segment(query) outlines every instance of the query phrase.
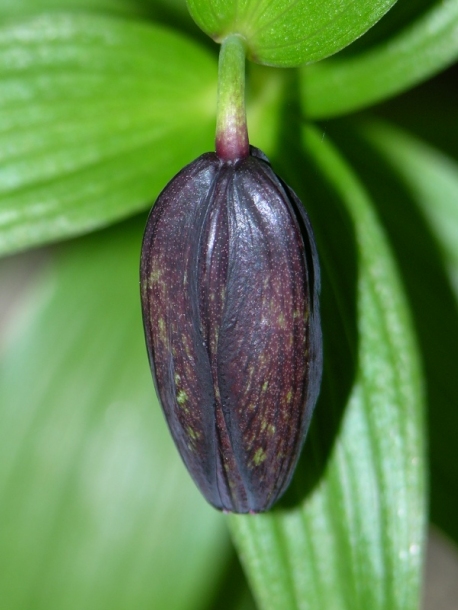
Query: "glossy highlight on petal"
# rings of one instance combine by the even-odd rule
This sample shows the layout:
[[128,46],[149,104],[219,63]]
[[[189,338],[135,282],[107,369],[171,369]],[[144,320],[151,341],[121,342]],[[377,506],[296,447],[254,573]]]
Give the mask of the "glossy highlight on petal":
[[322,365],[321,332],[318,301],[320,284],[318,258],[310,222],[301,203],[292,190],[275,175],[263,152],[251,147],[250,156],[234,162],[222,161],[215,153],[206,153],[182,170],[163,190],[149,216],[142,245],[141,266],[142,308],[148,354],[155,384],[170,430],[185,464],[206,499],[217,508],[240,513],[265,511],[279,498],[289,484],[302,447],[319,390]]

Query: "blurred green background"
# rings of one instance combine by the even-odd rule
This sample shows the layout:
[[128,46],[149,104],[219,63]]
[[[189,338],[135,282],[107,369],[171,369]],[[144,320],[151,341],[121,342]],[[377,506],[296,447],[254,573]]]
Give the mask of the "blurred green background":
[[[182,0],[0,0],[0,252],[5,256],[0,262],[0,606],[1,610],[140,609],[406,609],[419,607],[427,521],[436,527],[428,562],[426,610],[457,608],[458,487],[456,372],[458,360],[458,1],[401,0],[372,28],[335,57],[297,69],[282,70],[252,64],[248,65],[248,113],[250,140],[270,155],[275,170],[299,193],[314,223],[323,271],[323,318],[325,342],[325,379],[311,433],[290,491],[269,515],[227,518],[206,505],[187,474],[169,436],[148,370],[140,313],[138,275],[140,244],[147,211],[162,187],[184,165],[213,146],[218,47],[196,27]],[[373,25],[362,0],[360,34]],[[273,2],[269,10],[285,9],[289,3]],[[335,26],[349,37],[344,21]],[[317,45],[324,58],[329,47]],[[335,10],[331,0],[321,10]]]

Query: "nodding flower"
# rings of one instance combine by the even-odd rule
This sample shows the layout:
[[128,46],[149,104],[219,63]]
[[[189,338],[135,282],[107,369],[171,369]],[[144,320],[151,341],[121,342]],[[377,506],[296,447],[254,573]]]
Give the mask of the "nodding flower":
[[239,513],[268,510],[287,488],[299,457],[319,391],[322,367],[322,348],[319,306],[320,275],[317,251],[310,222],[302,204],[292,190],[274,173],[266,156],[251,146],[249,155],[234,161],[223,160],[213,153],[205,153],[182,170],[161,192],[148,218],[141,252],[141,288],[143,317],[148,354],[157,391],[169,428],[183,460],[195,482],[207,500],[218,509]]

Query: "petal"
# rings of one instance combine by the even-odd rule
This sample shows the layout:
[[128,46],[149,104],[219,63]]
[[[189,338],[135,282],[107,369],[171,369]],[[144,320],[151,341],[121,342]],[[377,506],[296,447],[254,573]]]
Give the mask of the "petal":
[[155,383],[170,430],[184,462],[207,500],[216,506],[222,507],[216,482],[215,461],[216,457],[215,434],[214,396],[209,359],[202,337],[199,321],[196,264],[200,239],[199,230],[203,225],[212,198],[211,194],[220,163],[215,154],[205,154],[189,165],[170,182],[159,197],[148,219],[142,249],[141,270],[143,314],[147,346]]
[[286,488],[299,455],[316,396],[313,391],[313,403],[309,400],[310,354],[312,339],[310,303],[311,279],[304,240],[308,241],[311,235],[303,235],[291,202],[281,183],[266,163],[248,157],[238,169],[228,193],[229,225],[229,248],[225,311],[219,333],[218,356],[218,381],[224,418],[231,440],[232,450],[246,487],[249,509],[253,511],[266,510]]

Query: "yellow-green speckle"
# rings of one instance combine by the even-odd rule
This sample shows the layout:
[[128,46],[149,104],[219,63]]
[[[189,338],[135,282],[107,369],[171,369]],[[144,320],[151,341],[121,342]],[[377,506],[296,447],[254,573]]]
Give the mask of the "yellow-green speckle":
[[264,394],[267,390],[269,385],[268,381],[265,381],[263,384],[262,388],[262,392],[264,392]]
[[192,428],[189,425],[187,428],[187,433],[190,438],[194,441],[200,438],[200,433],[196,431]]
[[262,448],[258,448],[253,457],[252,462],[255,466],[259,466],[262,462],[264,462],[267,457],[266,453],[265,452]]
[[162,274],[162,273],[161,269],[153,269],[149,277],[149,287],[152,287],[153,285],[158,283]]
[[166,332],[166,328],[165,321],[163,318],[159,318],[158,322],[159,334],[159,338],[162,343],[166,343],[167,336]]
[[177,395],[177,402],[180,406],[184,405],[187,401],[188,400],[188,396],[186,392],[184,390],[180,390]]
[[286,400],[288,404],[291,403],[292,399],[292,392],[291,390],[289,391],[288,392],[286,396]]
[[192,362],[194,359],[190,346],[188,339],[186,335],[182,334],[181,336],[181,340],[182,346],[186,355],[187,359]]

